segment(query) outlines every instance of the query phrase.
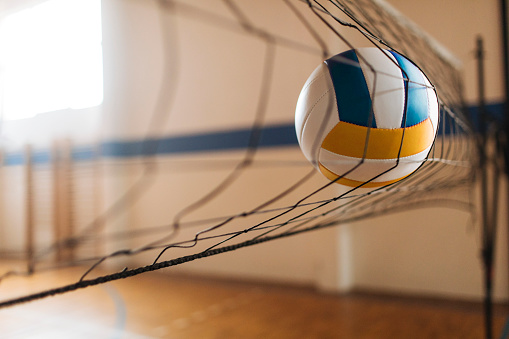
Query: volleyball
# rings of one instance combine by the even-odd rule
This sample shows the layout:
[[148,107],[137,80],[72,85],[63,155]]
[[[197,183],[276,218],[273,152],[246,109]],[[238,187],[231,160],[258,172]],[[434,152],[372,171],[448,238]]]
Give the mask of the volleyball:
[[295,123],[298,142],[305,157],[328,179],[347,186],[356,187],[361,185],[365,188],[385,186],[405,178],[416,170],[425,160],[434,141],[437,131],[439,107],[436,91],[421,70],[407,58],[393,51],[383,50],[373,47],[366,47],[347,51],[326,60],[314,70],[301,90],[296,106]]

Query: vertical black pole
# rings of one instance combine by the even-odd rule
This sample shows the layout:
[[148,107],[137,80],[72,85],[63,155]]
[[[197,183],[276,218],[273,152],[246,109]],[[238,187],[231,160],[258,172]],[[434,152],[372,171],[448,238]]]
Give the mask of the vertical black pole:
[[[499,11],[501,15],[500,19],[501,25],[500,29],[501,31],[502,60],[503,70],[503,91],[504,95],[503,100],[503,118],[504,126],[502,132],[502,136],[499,140],[502,154],[504,158],[506,181],[509,177],[509,103],[509,48],[508,5],[507,0],[499,0]],[[506,192],[506,196],[509,200],[509,187]],[[507,214],[505,220],[509,222],[509,214]],[[509,209],[507,209],[508,213],[509,213]]]
[[478,84],[478,100],[480,136],[479,141],[480,167],[481,180],[482,206],[482,256],[484,268],[484,303],[485,329],[486,339],[493,339],[492,326],[492,295],[493,273],[493,261],[495,230],[495,222],[496,218],[493,214],[495,210],[492,204],[496,203],[496,200],[490,199],[495,192],[489,189],[494,187],[490,185],[489,174],[490,167],[487,152],[489,122],[485,108],[484,67],[484,51],[482,38],[478,37],[476,43],[476,49]]
[[[502,49],[503,78],[504,110],[505,134],[506,138],[509,134],[509,66],[509,47],[508,6],[507,0],[500,0],[501,25]],[[505,156],[506,166],[506,173],[509,174],[509,157],[506,155],[509,155],[509,150],[506,146],[504,150],[506,157]]]
[[[502,49],[502,62],[503,68],[502,72],[503,76],[503,112],[504,116],[503,117],[504,127],[503,134],[504,138],[502,151],[504,156],[505,164],[505,173],[509,176],[509,140],[507,139],[509,135],[509,48],[508,5],[507,0],[499,0],[500,8],[501,18],[501,35],[502,39],[501,43]],[[508,191],[508,198],[509,196],[509,189]]]

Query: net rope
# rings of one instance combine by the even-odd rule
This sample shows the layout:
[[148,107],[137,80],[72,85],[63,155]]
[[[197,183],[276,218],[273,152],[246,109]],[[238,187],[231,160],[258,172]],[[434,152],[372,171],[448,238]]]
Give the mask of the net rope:
[[[94,161],[113,171],[118,167],[141,166],[140,176],[110,207],[71,236],[39,250],[31,268],[35,272],[78,266],[88,266],[75,283],[0,302],[0,307],[6,307],[181,264],[245,247],[306,232],[412,209],[446,206],[473,215],[475,208],[473,194],[477,156],[474,133],[464,109],[461,78],[458,62],[433,40],[382,0],[280,0],[285,11],[281,15],[293,16],[312,38],[311,43],[265,28],[259,17],[245,10],[241,1],[231,0],[216,1],[224,10],[220,12],[193,2],[169,0],[158,0],[164,48],[164,78],[142,147],[142,156],[131,162],[110,162],[98,157]],[[391,185],[372,190],[356,187],[340,191],[336,182],[314,184],[318,172],[307,162],[279,160],[267,161],[259,159],[261,136],[270,116],[269,103],[276,90],[274,80],[278,51],[285,49],[323,59],[338,53],[337,45],[353,48],[368,46],[391,49],[406,56],[417,64],[428,77],[438,93],[440,110],[438,135],[430,152],[418,171],[407,178]],[[179,57],[182,20],[231,32],[256,41],[262,46],[260,65],[261,80],[256,95],[255,113],[249,131],[248,144],[239,160],[184,160],[180,162],[158,157],[159,143],[150,137],[165,132],[161,129],[177,112],[173,111],[179,84],[185,76],[179,68],[181,61]],[[224,177],[175,214],[170,222],[157,226],[149,225],[137,230],[108,230],[108,223],[121,216],[152,188],[157,176],[173,172],[178,173],[191,170],[198,162],[208,169],[221,168],[231,169]],[[203,207],[223,197],[250,169],[262,168],[268,169],[285,167],[302,169],[300,178],[290,185],[278,188],[278,192],[241,212],[207,218],[187,220]],[[150,253],[151,262],[144,266],[96,276],[105,262],[145,254]],[[97,242],[123,243],[140,239],[141,244],[131,248],[122,247],[98,256],[83,250]],[[75,258],[56,264],[48,258],[60,249],[83,249]],[[33,272],[9,271],[0,277],[0,281],[14,275],[26,275]],[[73,173],[90,170],[90,164],[76,164]],[[321,33],[324,28],[332,35],[332,44]]]

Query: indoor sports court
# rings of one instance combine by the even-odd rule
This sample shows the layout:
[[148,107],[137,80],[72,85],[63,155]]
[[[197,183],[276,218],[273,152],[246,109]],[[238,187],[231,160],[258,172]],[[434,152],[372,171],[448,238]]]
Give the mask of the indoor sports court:
[[0,338],[509,338],[509,275],[507,181],[509,170],[509,50],[508,5],[505,0],[257,0],[1,0],[0,11]]

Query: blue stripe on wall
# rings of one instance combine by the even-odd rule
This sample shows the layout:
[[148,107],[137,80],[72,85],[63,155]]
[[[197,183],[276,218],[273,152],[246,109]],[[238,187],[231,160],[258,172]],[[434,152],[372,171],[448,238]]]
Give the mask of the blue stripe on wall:
[[[25,163],[25,157],[24,153],[18,152],[20,153],[7,153],[4,159],[4,165],[21,165]],[[33,152],[32,159],[33,164],[42,164],[49,163],[51,159],[51,155],[49,151],[38,151]]]
[[[100,145],[100,155],[104,157],[123,158],[155,155],[182,154],[200,152],[211,152],[247,149],[251,135],[251,129],[246,128],[229,131],[223,131],[153,139],[130,141],[115,141],[105,142]],[[298,144],[294,124],[266,126],[261,129],[258,147],[263,148],[287,146],[294,146]],[[72,160],[77,161],[87,161],[95,158],[97,154],[92,147],[80,147],[72,150]],[[25,161],[24,153],[8,153],[4,159],[4,165],[22,165]],[[50,151],[36,151],[32,159],[34,163],[39,164],[49,163],[51,159]]]
[[[245,128],[236,130],[212,132],[207,133],[168,137],[164,138],[132,141],[117,141],[105,142],[100,145],[100,155],[104,157],[119,158],[124,158],[155,155],[182,154],[201,152],[211,152],[247,149],[252,129]],[[271,147],[294,146],[298,145],[293,123],[262,127],[258,147],[262,149]],[[91,147],[77,147],[72,150],[72,160],[77,161],[84,161],[91,160],[98,156],[97,152]],[[25,155],[21,152],[16,153],[7,153],[4,158],[4,165],[21,165],[25,163]],[[51,154],[49,150],[41,150],[34,152],[32,160],[35,164],[48,164],[51,160]],[[495,119],[500,119],[503,115],[503,103],[486,105],[487,112]],[[479,113],[477,107],[470,107],[469,109],[474,126],[479,126],[478,119]],[[446,120],[445,133],[450,133],[450,123]],[[442,123],[438,132],[442,134]]]
[[[489,116],[488,121],[493,120],[493,121],[502,122],[504,121],[504,103],[492,103],[490,104],[486,104],[485,109],[488,116]],[[480,120],[480,112],[478,106],[472,106],[467,108],[469,113],[471,121],[473,126],[479,129],[481,125]]]
[[[143,141],[113,142],[107,142],[102,145],[102,155],[110,157],[126,157],[156,154],[177,154],[199,152],[224,151],[242,149],[248,148],[251,133],[251,129],[240,129],[238,130],[217,132],[182,136],[170,137],[159,139],[150,139]],[[298,144],[296,136],[294,124],[289,125],[267,126],[262,129],[258,146],[261,148],[294,145]]]

